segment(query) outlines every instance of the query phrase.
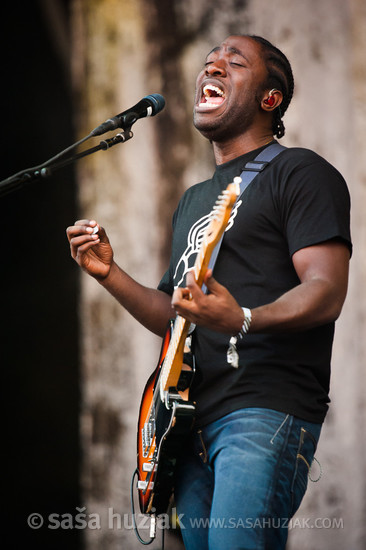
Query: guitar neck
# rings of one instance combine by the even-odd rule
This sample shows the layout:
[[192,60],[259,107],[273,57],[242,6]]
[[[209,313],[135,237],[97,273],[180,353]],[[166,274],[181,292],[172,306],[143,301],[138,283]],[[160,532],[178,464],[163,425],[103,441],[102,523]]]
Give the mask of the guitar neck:
[[[224,231],[230,216],[232,207],[239,193],[239,186],[240,178],[235,178],[233,183],[229,185],[222,195],[219,196],[211,213],[211,221],[204,235],[202,244],[197,254],[193,269],[195,280],[199,287],[202,287],[203,281],[208,268],[209,261],[212,253],[216,245]],[[178,315],[175,321],[173,330],[167,353],[160,374],[160,388],[161,392],[166,392],[171,387],[176,387],[181,373],[185,342],[187,336],[189,331],[190,322]]]
[[[174,326],[166,357],[161,372],[161,389],[167,392],[169,388],[177,385],[181,372],[185,341],[187,337],[191,323],[182,317],[178,315],[175,320]],[[214,242],[210,243],[206,242],[201,247],[196,259],[193,269],[196,282],[201,288],[203,283],[204,277],[208,267],[209,258],[216,243]]]
[[174,326],[168,350],[161,371],[160,377],[161,391],[167,391],[171,387],[175,387],[178,383],[182,367],[185,341],[190,327],[190,322],[178,315],[175,320]]

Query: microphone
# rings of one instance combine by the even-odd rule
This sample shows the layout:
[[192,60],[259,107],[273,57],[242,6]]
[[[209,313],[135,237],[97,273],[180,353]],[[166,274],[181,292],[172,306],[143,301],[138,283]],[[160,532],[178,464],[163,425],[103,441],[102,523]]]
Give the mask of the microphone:
[[165,107],[165,100],[163,96],[157,93],[143,97],[137,104],[123,112],[107,120],[92,131],[90,135],[93,136],[98,136],[112,130],[119,128],[126,130],[126,128],[130,128],[138,119],[148,116],[153,116],[159,113]]

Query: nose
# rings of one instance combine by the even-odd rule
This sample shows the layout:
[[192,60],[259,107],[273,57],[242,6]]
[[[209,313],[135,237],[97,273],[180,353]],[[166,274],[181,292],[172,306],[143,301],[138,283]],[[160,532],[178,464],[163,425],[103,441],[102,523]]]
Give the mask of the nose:
[[208,65],[207,64],[205,71],[208,76],[226,76],[226,65],[224,60],[222,59],[218,59]]

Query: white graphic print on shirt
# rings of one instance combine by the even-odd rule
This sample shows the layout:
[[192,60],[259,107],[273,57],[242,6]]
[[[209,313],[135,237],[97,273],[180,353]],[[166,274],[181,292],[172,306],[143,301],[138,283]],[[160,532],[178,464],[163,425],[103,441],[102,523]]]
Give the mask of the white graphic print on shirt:
[[[194,223],[189,232],[187,238],[187,246],[177,264],[174,275],[174,288],[181,286],[188,271],[189,271],[193,268],[195,259],[202,242],[206,230],[210,222],[211,213],[202,217]],[[234,224],[234,220],[237,214],[238,209],[243,202],[240,198],[235,204],[232,210],[230,218],[226,228],[225,232],[229,230]]]

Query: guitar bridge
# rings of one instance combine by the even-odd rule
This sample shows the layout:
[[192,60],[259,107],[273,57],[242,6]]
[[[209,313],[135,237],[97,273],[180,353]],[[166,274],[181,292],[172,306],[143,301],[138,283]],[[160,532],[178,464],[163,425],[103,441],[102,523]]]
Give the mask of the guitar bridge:
[[143,428],[142,426],[141,433],[142,449],[143,459],[148,457],[153,440],[155,432],[155,419],[153,415],[155,410],[153,409],[148,421],[144,423]]

